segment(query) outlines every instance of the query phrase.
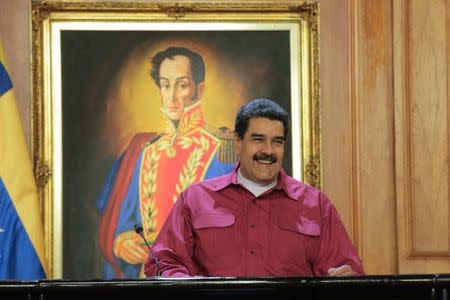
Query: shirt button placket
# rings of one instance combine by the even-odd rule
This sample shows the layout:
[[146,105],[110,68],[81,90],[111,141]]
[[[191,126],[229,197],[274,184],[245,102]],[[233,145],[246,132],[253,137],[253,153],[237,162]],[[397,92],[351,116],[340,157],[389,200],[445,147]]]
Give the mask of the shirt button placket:
[[258,250],[259,252],[258,243],[258,232],[256,227],[258,218],[259,204],[257,203],[257,199],[256,197],[251,200],[248,206],[248,213],[247,217],[248,217],[247,221],[248,235],[247,251],[249,259],[248,261],[248,265],[247,272],[252,273],[258,272]]

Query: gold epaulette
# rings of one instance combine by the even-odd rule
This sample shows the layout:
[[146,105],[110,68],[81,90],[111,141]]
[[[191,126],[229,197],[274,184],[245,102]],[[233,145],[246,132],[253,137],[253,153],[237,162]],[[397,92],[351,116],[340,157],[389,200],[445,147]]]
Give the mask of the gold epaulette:
[[206,131],[220,140],[220,143],[218,151],[218,159],[220,162],[229,163],[238,162],[238,157],[234,145],[234,132],[226,127],[216,128],[208,124],[206,124],[204,128]]

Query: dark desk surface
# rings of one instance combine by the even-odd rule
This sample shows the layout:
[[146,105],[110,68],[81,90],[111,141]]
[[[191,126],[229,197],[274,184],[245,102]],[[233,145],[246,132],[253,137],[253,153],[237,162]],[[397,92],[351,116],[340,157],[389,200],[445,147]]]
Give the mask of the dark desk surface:
[[443,299],[447,299],[450,291],[450,274],[427,274],[425,275],[402,275],[346,277],[280,277],[260,278],[221,277],[176,279],[158,278],[119,280],[51,280],[29,281],[0,281],[0,299],[97,299],[101,297],[111,297],[127,299],[133,298],[158,299],[186,298],[203,299],[344,299]]

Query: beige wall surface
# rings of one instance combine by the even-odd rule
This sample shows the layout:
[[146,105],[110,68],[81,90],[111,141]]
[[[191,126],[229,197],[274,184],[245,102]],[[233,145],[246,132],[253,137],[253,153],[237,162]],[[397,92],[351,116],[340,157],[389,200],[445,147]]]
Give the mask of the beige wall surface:
[[31,30],[30,15],[30,3],[26,0],[0,0],[0,37],[3,43],[5,54],[10,72],[11,79],[15,88],[14,90],[18,104],[19,111],[22,117],[22,122],[28,144],[31,145],[31,78],[30,74],[31,70],[30,41]]
[[[450,273],[449,169],[450,85],[449,59],[450,31],[450,0],[320,0],[320,74],[321,96],[323,189],[336,205],[369,274],[440,273]],[[0,32],[14,83],[22,119],[29,144],[31,140],[30,51],[30,3],[26,0],[0,0]]]

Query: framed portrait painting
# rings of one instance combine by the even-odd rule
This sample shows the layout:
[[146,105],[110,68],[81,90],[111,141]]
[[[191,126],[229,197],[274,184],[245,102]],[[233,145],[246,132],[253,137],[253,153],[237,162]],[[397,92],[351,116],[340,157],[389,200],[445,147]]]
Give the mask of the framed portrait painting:
[[136,226],[141,226],[150,243],[155,239],[171,207],[181,192],[192,183],[229,172],[237,161],[233,145],[234,118],[241,105],[254,98],[268,98],[276,101],[290,113],[291,129],[286,145],[283,167],[290,176],[320,188],[321,171],[318,53],[318,29],[319,11],[317,3],[293,1],[247,1],[243,3],[206,1],[98,2],[46,2],[32,3],[33,27],[33,147],[34,167],[44,214],[47,254],[52,278],[84,279],[97,278],[134,278],[143,276],[142,259],[133,255],[128,245],[144,246],[142,238],[133,231]]

